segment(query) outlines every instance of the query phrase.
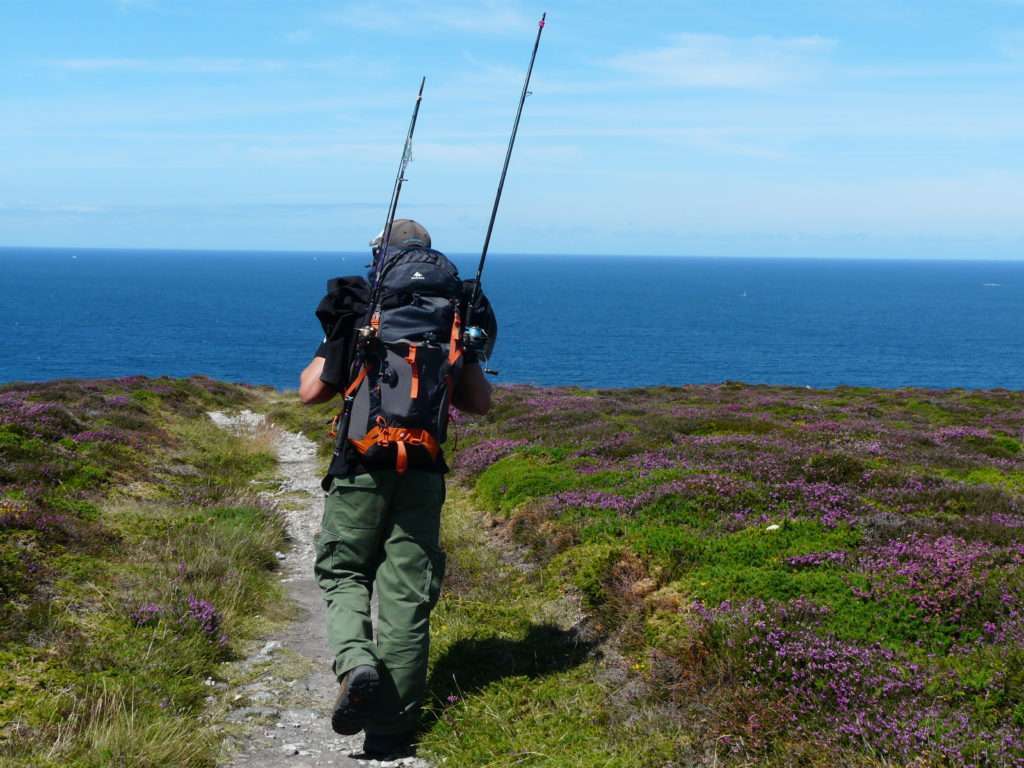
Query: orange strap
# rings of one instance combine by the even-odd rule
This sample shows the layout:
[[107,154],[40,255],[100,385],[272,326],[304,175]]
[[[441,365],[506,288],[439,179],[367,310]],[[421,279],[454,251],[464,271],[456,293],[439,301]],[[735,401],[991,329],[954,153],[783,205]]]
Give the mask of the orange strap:
[[[353,395],[367,375],[367,369],[364,363],[360,369],[359,373],[349,386],[345,389],[344,397],[347,398]],[[337,430],[342,417],[341,413],[334,416],[330,423],[328,434],[331,438],[337,437]]]
[[367,373],[367,367],[364,363],[361,367],[359,373],[346,390],[345,393],[345,397],[349,397],[355,393],[359,386],[366,377]]
[[449,364],[453,366],[462,355],[461,318],[457,309],[454,314],[450,338],[450,346],[448,360]]
[[410,366],[411,370],[411,375],[410,398],[414,400],[418,398],[419,388],[419,370],[416,362],[417,352],[417,347],[410,344],[408,350],[405,360]]
[[373,428],[361,439],[350,438],[350,442],[363,455],[373,446],[387,447],[392,444],[396,444],[396,469],[400,475],[405,472],[408,467],[407,446],[417,446],[426,449],[432,460],[436,460],[440,450],[440,445],[431,433],[424,429],[418,428],[394,427],[383,427],[379,425]]

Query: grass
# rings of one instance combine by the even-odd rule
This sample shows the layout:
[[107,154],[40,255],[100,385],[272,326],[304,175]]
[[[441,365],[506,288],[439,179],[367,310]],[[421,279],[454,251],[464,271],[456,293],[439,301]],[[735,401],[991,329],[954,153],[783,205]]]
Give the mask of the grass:
[[[460,421],[442,533],[450,561],[445,591],[433,615],[430,690],[420,750],[440,764],[475,766],[995,766],[1024,765],[1024,451],[1024,394],[1004,391],[799,389],[729,385],[601,391],[500,387],[491,416]],[[216,741],[200,720],[207,676],[274,606],[271,572],[281,524],[251,499],[251,484],[271,467],[265,447],[217,432],[201,415],[206,408],[261,405],[279,423],[318,439],[324,460],[332,448],[324,430],[335,406],[299,407],[293,398],[196,380],[130,380],[0,388],[0,507],[4,537],[0,543],[0,723],[0,765],[210,765]]]
[[[531,575],[492,591],[515,606],[524,594],[581,596],[595,647],[584,663],[528,681],[512,676],[469,693],[455,715],[445,711],[425,742],[438,753],[476,765],[558,764],[599,765],[1024,765],[1024,708],[1018,694],[1024,650],[1024,431],[1024,392],[842,389],[823,391],[729,384],[720,386],[596,391],[502,388],[493,415],[465,424],[454,471],[477,505],[538,565]],[[494,603],[478,615],[456,601],[446,611],[466,612],[474,632],[496,631],[508,620]],[[632,694],[624,711],[599,681],[616,677]],[[567,725],[548,738],[546,722]]]
[[285,537],[280,519],[254,496],[252,482],[266,477],[275,463],[265,442],[235,438],[215,427],[204,414],[207,409],[251,406],[263,397],[253,390],[201,379],[133,379],[10,385],[0,388],[0,585],[0,724],[0,766],[214,766],[218,739],[203,721],[208,677],[263,625],[255,616],[274,612],[280,596],[273,570]]
[[677,734],[651,730],[638,723],[623,729],[610,729],[609,702],[618,694],[614,681],[605,678],[592,652],[593,642],[578,624],[580,617],[577,601],[546,580],[502,560],[496,540],[488,536],[486,521],[465,492],[455,488],[450,495],[443,522],[444,542],[451,565],[447,590],[432,619],[431,688],[432,702],[426,717],[429,724],[421,742],[421,751],[442,764],[473,766],[647,766],[664,763],[678,752]]

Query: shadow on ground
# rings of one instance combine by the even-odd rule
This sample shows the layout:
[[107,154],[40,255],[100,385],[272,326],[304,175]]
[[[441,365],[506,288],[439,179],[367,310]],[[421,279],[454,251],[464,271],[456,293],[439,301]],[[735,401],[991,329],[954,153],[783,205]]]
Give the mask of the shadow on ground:
[[582,639],[575,630],[566,630],[552,624],[532,624],[523,638],[515,639],[496,637],[466,639],[457,642],[440,657],[435,664],[428,684],[428,695],[435,703],[439,711],[462,698],[504,678],[523,676],[532,679],[568,670],[585,662],[595,644]]

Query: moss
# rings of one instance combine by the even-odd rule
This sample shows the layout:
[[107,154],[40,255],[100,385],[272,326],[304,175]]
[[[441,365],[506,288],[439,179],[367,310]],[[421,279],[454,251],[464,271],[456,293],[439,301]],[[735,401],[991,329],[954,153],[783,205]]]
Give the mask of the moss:
[[576,483],[576,479],[567,468],[523,456],[513,455],[499,461],[482,473],[476,481],[475,489],[478,499],[489,509],[497,512],[508,513],[524,502],[572,488]]
[[579,589],[592,607],[602,606],[606,599],[605,586],[613,566],[622,556],[624,548],[620,543],[596,542],[574,547],[554,558],[548,567],[549,573]]
[[941,469],[936,473],[943,477],[962,481],[972,485],[988,485],[1019,494],[1024,493],[1024,471],[1019,470],[1009,471],[1000,470],[994,467],[978,467],[967,470],[953,470]]
[[912,414],[922,417],[929,422],[938,425],[944,425],[952,423],[955,417],[953,414],[939,405],[931,401],[912,398],[905,403],[903,407]]
[[71,515],[87,521],[94,522],[98,521],[101,513],[99,508],[95,503],[68,495],[68,491],[74,490],[75,486],[62,485],[59,489],[49,493],[44,498],[45,504],[51,509],[56,512]]

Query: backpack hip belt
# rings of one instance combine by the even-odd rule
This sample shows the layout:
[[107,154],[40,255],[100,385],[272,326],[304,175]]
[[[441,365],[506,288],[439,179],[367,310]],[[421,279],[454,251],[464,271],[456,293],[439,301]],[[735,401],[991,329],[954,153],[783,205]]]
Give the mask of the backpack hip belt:
[[350,439],[351,443],[363,454],[375,445],[385,449],[393,443],[396,447],[396,471],[400,474],[404,474],[408,467],[408,459],[407,446],[416,446],[424,448],[429,453],[432,460],[436,459],[441,446],[428,430],[420,428],[390,427],[377,425],[361,439]]

